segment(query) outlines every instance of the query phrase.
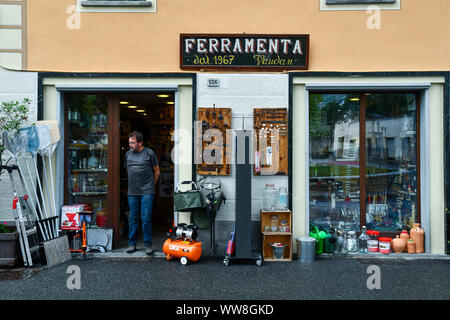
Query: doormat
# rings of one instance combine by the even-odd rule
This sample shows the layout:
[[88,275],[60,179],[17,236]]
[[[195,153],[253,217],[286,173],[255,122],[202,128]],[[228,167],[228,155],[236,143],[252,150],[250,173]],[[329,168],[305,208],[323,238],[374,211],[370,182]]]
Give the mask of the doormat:
[[10,270],[0,269],[0,282],[5,281],[10,281],[25,280],[31,277],[39,272],[41,270],[33,269],[28,269]]

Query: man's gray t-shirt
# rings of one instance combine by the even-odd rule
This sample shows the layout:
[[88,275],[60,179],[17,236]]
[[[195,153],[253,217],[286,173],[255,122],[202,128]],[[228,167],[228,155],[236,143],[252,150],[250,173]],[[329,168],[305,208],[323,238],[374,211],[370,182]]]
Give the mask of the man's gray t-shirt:
[[153,167],[158,165],[158,160],[154,151],[146,147],[145,147],[140,152],[136,152],[129,150],[125,155],[125,166],[128,172],[128,195],[136,195],[153,194],[155,193],[154,176]]

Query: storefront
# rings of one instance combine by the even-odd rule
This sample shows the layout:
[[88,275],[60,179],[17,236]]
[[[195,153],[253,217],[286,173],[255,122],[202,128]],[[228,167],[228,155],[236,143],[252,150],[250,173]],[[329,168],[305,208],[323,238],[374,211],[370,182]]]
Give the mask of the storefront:
[[[59,120],[62,139],[56,151],[55,159],[65,159],[55,163],[57,176],[64,179],[57,179],[58,187],[58,206],[81,203],[87,204],[94,213],[90,227],[112,229],[113,248],[126,246],[126,235],[128,231],[127,204],[126,196],[127,184],[127,176],[123,163],[124,154],[128,149],[128,133],[136,129],[144,134],[145,145],[151,146],[158,156],[161,174],[156,190],[153,219],[155,237],[159,242],[173,223],[173,193],[174,181],[192,179],[192,117],[194,101],[193,90],[195,76],[190,74],[143,75],[139,74],[118,75],[104,74],[75,74],[39,73],[39,92],[42,101],[38,118],[55,118]],[[171,138],[175,130],[185,133],[177,140]],[[172,156],[180,160],[175,165]],[[181,215],[180,220],[188,219]]]
[[445,252],[444,181],[444,134],[443,123],[444,105],[448,103],[448,95],[444,94],[446,83],[445,73],[317,73],[302,74],[290,74],[293,106],[293,186],[293,211],[301,213],[294,216],[294,224],[303,226],[302,234],[308,233],[308,224],[325,227],[333,226],[342,230],[359,230],[362,226],[379,231],[381,235],[394,237],[404,228],[410,229],[414,223],[420,223],[425,232],[425,252],[438,253]]

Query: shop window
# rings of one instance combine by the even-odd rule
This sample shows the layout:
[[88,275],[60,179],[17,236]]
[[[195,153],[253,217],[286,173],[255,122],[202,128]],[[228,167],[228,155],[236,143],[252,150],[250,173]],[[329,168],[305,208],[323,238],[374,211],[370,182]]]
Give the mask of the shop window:
[[418,100],[415,93],[380,93],[334,94],[312,93],[310,97],[309,110],[310,141],[314,141],[314,145],[326,144],[331,141],[330,148],[326,154],[320,152],[320,148],[310,153],[310,223],[328,229],[332,228],[357,230],[364,224],[370,229],[386,232],[396,232],[406,226],[411,227],[414,222],[420,221],[419,208],[418,135]]

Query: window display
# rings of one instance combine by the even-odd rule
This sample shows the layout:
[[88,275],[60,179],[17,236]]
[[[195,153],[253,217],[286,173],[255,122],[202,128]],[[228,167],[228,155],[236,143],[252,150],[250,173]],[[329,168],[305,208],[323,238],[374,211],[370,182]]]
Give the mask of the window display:
[[[418,108],[415,93],[376,93],[334,94],[312,93],[310,97],[309,113],[310,151],[310,192],[310,223],[328,230],[332,227],[341,230],[360,230],[360,225],[366,225],[368,230],[389,231],[401,231],[403,227],[411,227],[418,219],[418,182],[417,159],[418,142],[417,138]],[[359,149],[366,150],[362,155]]]

